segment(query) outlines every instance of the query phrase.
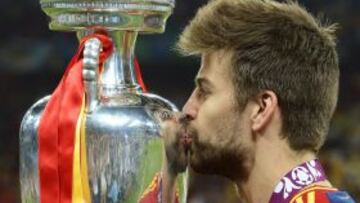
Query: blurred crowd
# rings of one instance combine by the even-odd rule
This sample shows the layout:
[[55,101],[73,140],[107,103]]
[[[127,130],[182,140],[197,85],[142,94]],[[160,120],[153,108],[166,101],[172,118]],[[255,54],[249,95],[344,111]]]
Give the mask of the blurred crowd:
[[[77,40],[74,33],[62,33],[50,31],[48,27],[48,19],[41,9],[38,1],[30,0],[15,1],[11,0],[1,0],[0,7],[1,15],[0,22],[1,26],[0,39],[0,170],[0,202],[9,203],[20,202],[18,171],[19,163],[18,134],[21,120],[25,112],[35,101],[48,94],[54,89],[60,78],[67,63],[75,52],[77,44]],[[357,56],[360,52],[360,0],[298,0],[311,12],[320,16],[320,18],[339,23],[338,41],[341,69],[340,93],[338,107],[333,120],[327,141],[320,154],[320,158],[332,183],[339,188],[348,191],[356,201],[360,202],[360,68]],[[205,0],[178,0],[173,16],[169,19],[166,32],[161,35],[152,35],[140,36],[137,45],[136,52],[142,67],[143,75],[145,82],[151,91],[171,100],[181,108],[193,87],[193,78],[198,68],[199,60],[194,58],[182,58],[173,51],[173,46],[179,33],[195,13],[197,8],[206,2]]]

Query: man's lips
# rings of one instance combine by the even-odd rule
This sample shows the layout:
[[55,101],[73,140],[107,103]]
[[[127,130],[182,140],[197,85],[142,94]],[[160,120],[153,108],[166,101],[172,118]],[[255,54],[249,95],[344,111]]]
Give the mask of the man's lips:
[[192,143],[192,138],[191,134],[188,133],[187,130],[185,130],[181,133],[180,140],[183,145],[185,150],[185,153],[188,153],[191,147]]
[[192,137],[187,133],[184,133],[182,136],[182,140],[184,145],[191,145],[192,141]]

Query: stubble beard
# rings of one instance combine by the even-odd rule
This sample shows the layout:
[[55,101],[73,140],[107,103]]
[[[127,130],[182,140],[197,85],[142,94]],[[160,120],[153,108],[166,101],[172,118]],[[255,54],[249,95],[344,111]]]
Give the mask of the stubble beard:
[[[238,139],[242,139],[238,132],[234,129],[220,130],[213,135],[200,135],[205,137],[208,136],[217,136],[218,141],[217,139],[216,143],[201,140],[199,138],[199,134],[197,130],[189,125],[186,128],[189,135],[192,139],[191,146],[190,144],[188,152],[189,158],[189,164],[196,172],[206,174],[212,174],[224,176],[234,181],[246,181],[249,175],[250,170],[248,166],[251,159],[251,150],[243,145]],[[224,136],[221,135],[224,133],[232,133],[229,137],[224,138],[228,140],[221,140]]]

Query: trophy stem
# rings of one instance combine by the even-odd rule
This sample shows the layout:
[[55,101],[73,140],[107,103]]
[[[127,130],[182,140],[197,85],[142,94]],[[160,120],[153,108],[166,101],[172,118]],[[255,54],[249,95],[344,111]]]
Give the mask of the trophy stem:
[[[137,37],[138,33],[135,31],[109,31],[108,34],[113,41],[114,45],[114,49],[113,53],[106,61],[104,65],[102,73],[100,73],[97,84],[98,84],[98,90],[100,90],[100,97],[113,97],[117,95],[121,94],[125,92],[141,92],[141,88],[137,80],[136,74],[134,68],[134,58],[135,60],[134,51]],[[93,32],[88,30],[78,32],[78,36],[79,40],[89,34]]]

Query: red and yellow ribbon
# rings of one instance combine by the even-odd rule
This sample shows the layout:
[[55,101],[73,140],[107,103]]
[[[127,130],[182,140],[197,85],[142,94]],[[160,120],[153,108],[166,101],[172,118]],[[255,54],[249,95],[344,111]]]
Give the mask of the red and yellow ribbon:
[[[144,191],[139,200],[138,203],[161,203],[162,201],[162,178],[160,174],[158,172],[154,177],[147,189]],[[179,203],[179,195],[178,191],[176,191],[175,196],[175,203]]]
[[[78,50],[68,66],[59,84],[53,93],[42,115],[40,122],[38,131],[39,143],[39,164],[40,186],[40,199],[41,203],[66,203],[91,202],[87,171],[85,133],[85,124],[86,120],[85,111],[85,94],[82,76],[83,62],[83,51],[85,43],[88,39],[96,37],[102,42],[102,49],[99,60],[101,69],[105,61],[113,53],[113,44],[111,39],[105,34],[93,34],[82,39]],[[135,68],[137,77],[144,91],[146,91],[142,81],[139,67],[137,61],[135,61]]]

